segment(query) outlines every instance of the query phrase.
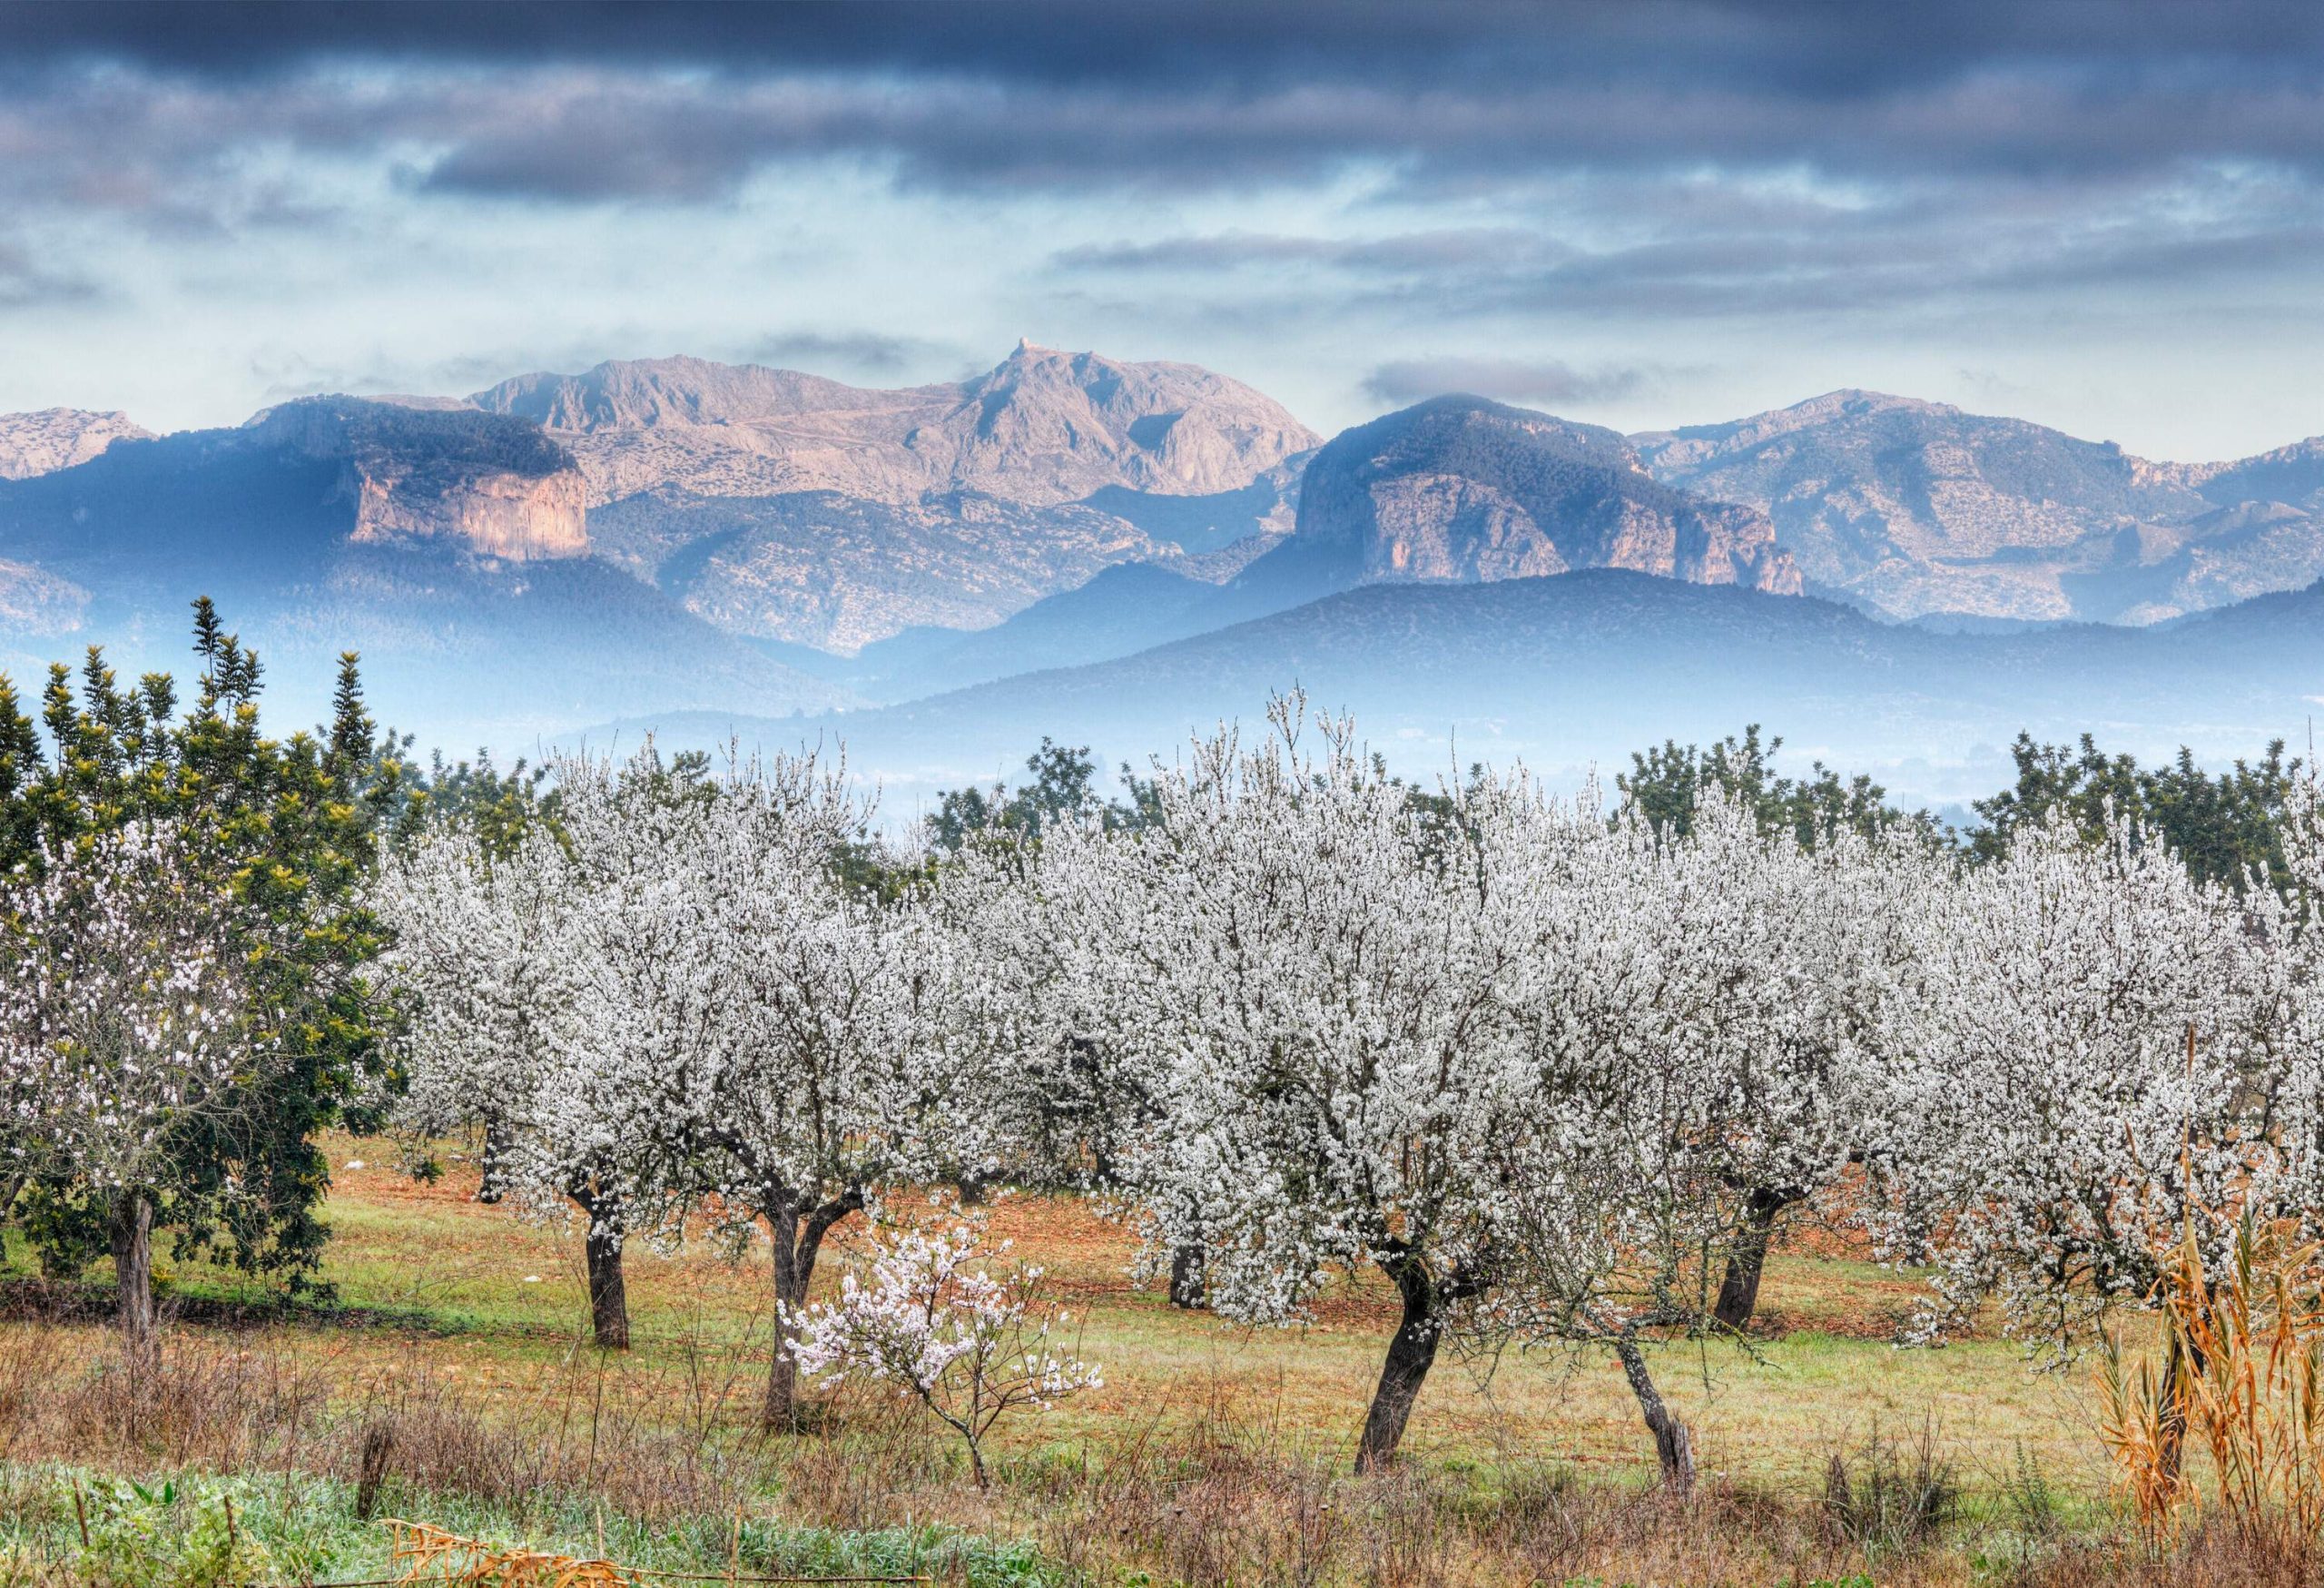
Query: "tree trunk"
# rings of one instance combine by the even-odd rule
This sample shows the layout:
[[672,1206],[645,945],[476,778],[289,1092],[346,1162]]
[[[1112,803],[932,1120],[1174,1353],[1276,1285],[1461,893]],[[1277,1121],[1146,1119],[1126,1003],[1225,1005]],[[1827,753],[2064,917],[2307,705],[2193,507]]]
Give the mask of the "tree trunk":
[[511,1148],[510,1133],[505,1123],[497,1118],[488,1118],[485,1122],[483,1149],[479,1161],[480,1179],[476,1199],[480,1203],[491,1206],[502,1200],[507,1189],[507,1160]]
[[585,1267],[594,1341],[602,1349],[627,1350],[631,1343],[623,1261],[626,1233],[625,1203],[618,1192],[606,1193],[597,1189],[606,1182],[583,1177],[569,1180],[566,1193],[588,1221],[585,1239]]
[[822,1241],[835,1223],[864,1205],[861,1190],[852,1189],[803,1214],[789,1199],[774,1192],[764,1196],[773,1248],[773,1275],[776,1308],[773,1356],[763,1418],[764,1427],[797,1431],[799,1424],[796,1364],[788,1342],[789,1318],[805,1305]]
[[601,1349],[628,1350],[631,1340],[623,1265],[624,1234],[618,1228],[602,1228],[593,1220],[584,1242],[594,1340]]
[[1740,1334],[1748,1326],[1754,1314],[1764,1266],[1777,1215],[1798,1198],[1790,1192],[1755,1187],[1749,1193],[1743,1218],[1727,1261],[1715,1308],[1716,1320],[1722,1327]]
[[152,1282],[152,1204],[142,1193],[124,1190],[115,1201],[111,1222],[111,1245],[117,1286],[117,1316],[125,1357],[133,1376],[142,1376],[157,1364],[158,1342]]
[[1695,1476],[1690,1434],[1686,1425],[1672,1414],[1654,1386],[1643,1354],[1631,1329],[1626,1327],[1616,1336],[1615,1348],[1649,1432],[1653,1433],[1663,1483],[1675,1494],[1684,1494],[1691,1491]]
[[805,1302],[807,1277],[798,1274],[796,1245],[798,1217],[793,1210],[785,1206],[769,1217],[773,1262],[773,1283],[776,1304],[772,1363],[763,1420],[765,1427],[793,1431],[797,1425],[796,1364],[789,1344],[792,1314]]
[[1436,1315],[1436,1290],[1431,1277],[1420,1264],[1408,1258],[1393,1267],[1382,1266],[1399,1287],[1403,1307],[1400,1327],[1392,1340],[1362,1433],[1354,1468],[1359,1475],[1380,1469],[1392,1460],[1442,1337],[1441,1321]]
[[1183,1309],[1199,1309],[1206,1305],[1205,1263],[1204,1249],[1199,1245],[1188,1244],[1177,1247],[1173,1252],[1169,1277],[1168,1296],[1171,1305]]

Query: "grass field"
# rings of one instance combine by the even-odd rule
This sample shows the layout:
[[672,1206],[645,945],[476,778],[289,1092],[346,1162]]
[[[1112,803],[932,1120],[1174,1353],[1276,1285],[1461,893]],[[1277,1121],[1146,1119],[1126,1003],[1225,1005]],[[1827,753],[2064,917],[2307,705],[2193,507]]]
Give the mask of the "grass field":
[[[1385,1284],[1357,1275],[1299,1328],[1253,1330],[1178,1309],[1128,1279],[1131,1238],[1071,1197],[1009,1198],[991,1217],[1072,1298],[1084,1356],[1104,1364],[1105,1387],[1001,1430],[995,1492],[978,1494],[941,1431],[859,1393],[839,1397],[827,1435],[763,1441],[752,1427],[769,1335],[764,1245],[740,1255],[630,1253],[628,1280],[637,1349],[611,1357],[588,1346],[577,1235],[475,1202],[472,1178],[415,1183],[383,1142],[336,1140],[327,1277],[353,1317],[232,1327],[181,1321],[172,1332],[182,1404],[138,1418],[104,1401],[112,1340],[100,1323],[13,1323],[0,1380],[0,1521],[23,1572],[69,1570],[79,1526],[59,1497],[83,1471],[201,1484],[239,1473],[246,1516],[304,1514],[319,1542],[283,1546],[329,1580],[374,1573],[384,1545],[350,1510],[365,1428],[385,1419],[400,1429],[387,1495],[428,1520],[591,1553],[601,1529],[622,1559],[717,1568],[736,1553],[733,1515],[747,1519],[746,1557],[763,1563],[950,1559],[962,1580],[1134,1583],[1746,1581],[2002,1581],[2059,1566],[2057,1540],[2115,1539],[2086,1366],[2042,1373],[1999,1338],[1912,1351],[1889,1343],[1915,1286],[1812,1231],[1777,1253],[1763,1293],[1762,1334],[1748,1346],[1667,1343],[1654,1362],[1665,1393],[1695,1427],[1706,1489],[1689,1521],[1649,1498],[1652,1445],[1609,1355],[1553,1352],[1440,1361],[1414,1414],[1399,1475],[1360,1485],[1344,1475],[1393,1315]],[[1940,1469],[1960,1493],[1943,1527],[1834,1521],[1826,1486],[1835,1455],[1857,1485]],[[178,1297],[251,1297],[228,1274],[164,1267]]]

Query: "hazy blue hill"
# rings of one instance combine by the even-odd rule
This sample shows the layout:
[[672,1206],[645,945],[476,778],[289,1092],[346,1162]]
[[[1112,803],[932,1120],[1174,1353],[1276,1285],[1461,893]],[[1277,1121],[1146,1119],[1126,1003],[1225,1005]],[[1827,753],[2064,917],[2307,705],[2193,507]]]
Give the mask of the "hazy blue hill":
[[1120,564],[1101,570],[1083,585],[1037,602],[992,628],[970,632],[914,630],[865,647],[843,676],[859,691],[881,699],[902,700],[1019,674],[1110,660],[1213,627],[1219,587],[1151,564]]
[[1988,784],[2006,743],[2022,727],[2054,738],[2091,730],[2127,747],[2162,753],[2187,741],[2206,754],[2249,753],[2271,735],[2297,735],[2324,683],[2324,586],[2152,630],[2071,624],[2000,634],[1955,634],[1881,623],[1834,602],[1687,584],[1615,569],[1471,586],[1371,586],[1103,664],[1028,674],[887,708],[783,723],[720,713],[637,717],[626,732],[655,723],[684,742],[741,738],[763,745],[845,741],[853,764],[909,800],[946,784],[1008,770],[1044,733],[1095,746],[1106,762],[1165,753],[1226,719],[1256,720],[1269,692],[1301,684],[1317,706],[1348,709],[1399,769],[1423,774],[1478,758],[1553,768],[1624,765],[1628,751],[1667,736],[1705,738],[1765,721],[1806,752],[1883,770],[1911,797],[1945,800]]
[[1187,553],[1197,555],[1218,550],[1261,528],[1295,498],[1297,484],[1311,452],[1294,455],[1246,487],[1230,491],[1174,496],[1108,485],[1083,498],[1079,506],[1119,517],[1160,543],[1173,544]]
[[2155,653],[2211,673],[2242,676],[2253,688],[2291,687],[2303,691],[2311,705],[2324,705],[2324,579],[2302,588],[2259,596],[2231,606],[2180,618],[2152,629]]
[[740,706],[773,715],[846,700],[846,691],[773,662],[751,645],[697,618],[605,562],[589,557],[517,565],[450,554],[355,547],[338,561],[327,581],[290,591],[263,623],[247,626],[281,658],[300,656],[310,673],[339,648],[359,648],[379,711],[437,738],[468,728],[453,741],[526,748],[571,725],[608,715],[670,703]]
[[2254,500],[2285,503],[2324,511],[2324,437],[2317,437],[2252,457],[2206,474],[2198,488],[2206,499],[2226,508]]
[[100,581],[106,596],[159,586],[173,588],[192,577],[232,580],[315,568],[351,536],[356,517],[353,500],[334,497],[340,464],[285,449],[255,449],[236,431],[205,431],[119,442],[96,459],[57,472],[0,484],[0,543],[6,552],[77,579]]

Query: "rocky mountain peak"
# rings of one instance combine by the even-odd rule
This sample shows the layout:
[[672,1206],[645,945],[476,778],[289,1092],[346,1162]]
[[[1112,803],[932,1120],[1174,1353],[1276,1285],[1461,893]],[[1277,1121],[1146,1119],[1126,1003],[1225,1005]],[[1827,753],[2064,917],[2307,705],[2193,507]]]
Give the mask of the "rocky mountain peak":
[[972,490],[1037,508],[1081,500],[1109,488],[1162,495],[1205,495],[1244,488],[1320,439],[1274,401],[1244,385],[1190,364],[1127,361],[1039,346],[1027,340],[991,370],[964,381],[892,390],[861,389],[797,371],[684,358],[609,362],[576,375],[532,374],[504,382],[474,397],[478,408],[535,421],[574,449],[597,505],[660,488],[708,497],[763,497],[825,490],[887,504],[914,504],[931,494]]
[[2312,578],[2324,570],[2324,528],[2270,518],[2268,535],[2236,540],[2211,510],[2254,500],[2289,503],[2312,515],[2324,510],[2324,442],[2306,442],[2231,464],[2159,464],[2024,419],[1971,414],[1953,406],[1845,390],[1730,423],[1632,438],[1659,479],[1766,510],[1813,586],[1845,591],[1898,617],[1951,611],[2017,617],[2142,622]]
[[549,430],[582,434],[626,429],[747,424],[831,409],[878,406],[878,397],[815,375],[754,365],[726,365],[685,355],[639,360],[607,360],[575,376],[540,372],[517,377],[474,395],[469,400],[481,409],[527,419]]
[[1295,531],[1289,544],[1253,565],[1241,583],[1255,587],[1301,569],[1304,581],[1322,588],[1384,582],[1479,582],[1562,573],[1582,567],[1620,567],[1704,584],[1737,584],[1787,595],[1799,592],[1798,572],[1775,545],[1773,526],[1762,513],[1665,487],[1646,474],[1630,443],[1617,432],[1469,396],[1448,395],[1343,432],[1316,454],[1305,474]]
[[1797,432],[1840,425],[1876,425],[1890,429],[1923,429],[1961,418],[1961,410],[1951,405],[1858,389],[1841,389],[1790,406],[1738,420],[1640,434],[1630,439],[1658,474],[1691,467],[1739,449],[1758,446]]
[[75,466],[101,455],[116,439],[147,439],[153,435],[118,411],[101,412],[64,408],[0,415],[0,479],[25,478]]
[[912,442],[923,453],[950,449],[950,474],[959,485],[1027,500],[1029,490],[1057,500],[1078,499],[1109,486],[1167,496],[1206,495],[1236,489],[1321,439],[1271,399],[1224,376],[1187,363],[1119,361],[1095,352],[1048,349],[1026,340],[995,369],[961,385],[958,408]]

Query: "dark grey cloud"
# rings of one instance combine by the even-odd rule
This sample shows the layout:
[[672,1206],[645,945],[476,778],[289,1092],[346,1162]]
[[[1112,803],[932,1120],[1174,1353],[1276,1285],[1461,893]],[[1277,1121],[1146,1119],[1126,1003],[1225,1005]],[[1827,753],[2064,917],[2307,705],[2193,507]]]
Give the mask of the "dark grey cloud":
[[1372,370],[1363,384],[1367,397],[1397,408],[1447,393],[1467,393],[1521,406],[1544,407],[1616,400],[1638,395],[1651,384],[1650,372],[1635,367],[1603,367],[1582,370],[1561,360],[1530,360],[1482,356],[1449,355],[1389,362]]
[[1521,7],[1498,0],[1143,0],[1138,5],[1088,5],[1081,0],[1003,0],[967,6],[951,0],[789,0],[785,5],[543,3],[125,0],[101,5],[22,0],[0,12],[0,42],[18,60],[124,60],[160,70],[219,76],[276,74],[320,61],[414,61],[503,65],[540,62],[966,75],[1009,83],[1172,86],[1226,84],[1242,91],[1357,79],[1404,87],[1648,77],[1689,84],[1765,85],[1802,100],[1833,100],[1951,77],[1996,60],[2093,64],[2114,75],[2208,61],[2260,63],[2289,80],[2318,49],[2324,25],[2305,0],[2067,0],[2039,6],[2011,0],[1954,0],[1943,6],[1835,6],[1819,0],[1540,0]]
[[1272,314],[1388,309],[1424,323],[1471,317],[1646,313],[1664,317],[1815,314],[2115,291],[2225,288],[2309,277],[2324,259],[2324,187],[2290,173],[2245,173],[2147,183],[2129,178],[1998,184],[1969,178],[1925,179],[1830,196],[1700,174],[1603,173],[1511,190],[1504,210],[1542,217],[1540,226],[1455,227],[1353,238],[1252,232],[1191,234],[1077,246],[1050,257],[1059,277],[1263,303]]
[[[1137,200],[1298,193],[1305,202],[1234,214],[1317,214],[1316,194],[1350,194],[1317,236],[1285,220],[1216,233],[1200,202],[1145,210],[1193,216],[1185,233],[1063,248],[1022,289],[1035,314],[1063,305],[1256,333],[1293,319],[1402,330],[1401,347],[1493,347],[1481,329],[1569,316],[1694,318],[1947,311],[2014,301],[2077,306],[2080,294],[2209,291],[2221,304],[2324,273],[2324,6],[2314,0],[1970,0],[1845,7],[1814,0],[1579,0],[1528,5],[1453,0],[1141,0],[1137,5],[878,0],[760,5],[18,4],[0,4],[0,210],[26,236],[98,217],[160,238],[253,242],[296,232],[382,253],[423,233],[480,236],[518,203],[631,223],[625,208],[739,216],[803,169],[886,182],[927,207],[1101,197],[1084,215],[1138,214]],[[954,351],[834,330],[768,338],[741,355],[886,381],[940,364]],[[1589,400],[1537,366],[1456,382],[1527,401]],[[74,277],[0,265],[0,303],[69,295]],[[1391,386],[1441,360],[1375,370]]]
[[1449,269],[1545,267],[1571,259],[1581,251],[1540,232],[1514,227],[1451,228],[1354,240],[1247,232],[1181,236],[1135,243],[1078,245],[1052,255],[1052,265],[1066,271],[1141,272],[1220,271],[1314,266],[1368,274],[1404,274]]
[[[712,199],[777,162],[839,156],[882,163],[902,181],[959,188],[1226,187],[1310,180],[1360,162],[1384,163],[1424,188],[1557,171],[1804,168],[1846,179],[1975,173],[1999,180],[2165,171],[2251,161],[2324,172],[2324,9],[2309,0],[1950,1],[1943,5],[1837,6],[1808,0],[1582,0],[1524,6],[1447,0],[1276,0],[1276,4],[806,3],[770,6],[281,5],[0,5],[0,96],[70,125],[77,109],[131,90],[169,107],[48,151],[74,181],[196,165],[258,140],[346,148],[370,140],[409,142],[421,191],[561,201]],[[298,109],[319,88],[333,116]],[[446,87],[484,77],[493,94]]]

